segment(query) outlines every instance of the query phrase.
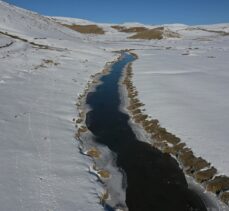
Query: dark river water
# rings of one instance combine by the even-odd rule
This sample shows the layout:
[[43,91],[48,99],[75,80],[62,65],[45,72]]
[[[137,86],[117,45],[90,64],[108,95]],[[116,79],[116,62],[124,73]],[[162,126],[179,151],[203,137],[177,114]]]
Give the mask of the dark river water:
[[119,83],[125,66],[130,62],[134,61],[134,57],[127,53],[123,53],[121,59],[112,65],[111,72],[101,78],[101,84],[97,86],[95,92],[88,93],[87,100],[87,104],[93,109],[87,113],[86,124],[89,129],[95,136],[95,141],[103,144],[109,147],[109,149],[117,154],[117,166],[125,172],[127,182],[126,197],[126,203],[130,211],[206,211],[205,206],[200,197],[194,192],[188,189],[188,185],[184,175],[176,160],[167,154],[164,154],[149,144],[137,139],[136,135],[128,124],[129,116],[119,110],[121,100],[119,90]]

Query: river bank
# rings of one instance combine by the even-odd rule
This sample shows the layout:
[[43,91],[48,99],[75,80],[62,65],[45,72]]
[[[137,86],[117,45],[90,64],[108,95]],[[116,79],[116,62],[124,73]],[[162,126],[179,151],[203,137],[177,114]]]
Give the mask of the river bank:
[[[132,121],[131,125],[141,125],[141,129],[136,131],[146,131],[148,135],[143,135],[149,137],[148,140],[152,145],[164,153],[168,153],[172,155],[179,163],[181,167],[189,178],[190,186],[193,187],[194,180],[205,188],[206,190],[211,192],[217,195],[222,202],[228,203],[227,192],[229,178],[225,176],[217,175],[217,170],[207,161],[200,157],[196,157],[192,151],[192,149],[188,148],[185,143],[181,142],[181,139],[169,132],[164,128],[160,126],[159,120],[155,119],[147,115],[143,108],[144,108],[144,104],[138,99],[138,92],[133,84],[132,78],[133,76],[132,64],[129,64],[126,70],[124,78],[123,83],[126,88],[126,97],[130,100],[125,102],[127,109],[127,113],[129,113],[133,121]],[[209,199],[205,201],[209,204],[211,209],[216,209],[221,206],[223,209],[228,210],[227,206],[220,204],[211,194],[207,194]],[[214,205],[207,202],[214,200]],[[135,54],[132,54],[137,58],[139,57]],[[190,179],[191,176],[195,180]]]

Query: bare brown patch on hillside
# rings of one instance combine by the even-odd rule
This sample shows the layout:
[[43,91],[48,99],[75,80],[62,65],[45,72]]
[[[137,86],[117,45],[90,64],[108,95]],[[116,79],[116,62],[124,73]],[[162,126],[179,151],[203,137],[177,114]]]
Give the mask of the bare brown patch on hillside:
[[138,32],[136,33],[147,31],[145,30],[149,30],[145,27],[129,27],[131,28],[126,28],[121,31],[122,32],[131,33],[133,33]]
[[84,34],[105,34],[105,31],[103,30],[104,29],[96,25],[78,25],[74,24],[74,25],[63,24],[64,26],[76,31]]
[[126,27],[118,25],[115,25],[111,26],[111,28],[116,29],[116,30],[121,32],[121,31],[126,29]]
[[164,38],[180,38],[180,35],[177,33],[163,27],[159,27],[152,29],[148,29],[138,32],[134,35],[129,37],[131,39],[141,39],[150,40],[155,39],[160,40]]
[[148,40],[155,39],[159,39],[157,40],[163,39],[163,32],[164,28],[162,27],[158,27],[160,28],[150,29],[146,29],[148,30],[141,31],[132,36],[128,37],[131,39],[144,39]]
[[139,27],[141,26],[137,27],[132,27],[126,28],[128,27],[117,25],[113,25],[115,26],[110,26],[113,28],[119,31],[120,32],[131,33],[135,33],[142,32],[146,30],[149,30],[145,27]]

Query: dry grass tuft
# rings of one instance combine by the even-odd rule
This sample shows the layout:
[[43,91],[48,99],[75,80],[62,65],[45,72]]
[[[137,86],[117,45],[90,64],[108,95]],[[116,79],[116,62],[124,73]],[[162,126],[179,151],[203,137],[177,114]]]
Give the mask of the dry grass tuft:
[[96,25],[75,25],[77,24],[71,25],[63,24],[64,26],[76,31],[84,34],[105,34],[105,31],[100,27]]
[[95,158],[99,158],[101,154],[101,153],[98,149],[93,147],[94,148],[90,148],[92,149],[88,150],[86,154],[91,157]]
[[207,183],[207,187],[206,185],[207,190],[213,192],[217,194],[218,193],[222,190],[228,190],[229,188],[229,178],[226,176],[218,176],[216,177],[212,180],[208,182]]
[[210,168],[206,170],[200,171],[199,171],[194,174],[194,177],[196,181],[202,183],[206,181],[208,181],[214,177],[214,176],[217,172],[217,170],[213,167]]
[[105,204],[109,197],[109,194],[107,190],[103,193],[102,194],[100,197],[100,202],[103,206]]
[[220,195],[220,199],[226,204],[229,205],[229,192],[225,192]]
[[110,177],[110,173],[106,170],[99,170],[98,173],[100,177],[105,178],[109,178]]
[[81,126],[78,130],[79,133],[84,133],[88,131],[87,127],[85,126]]

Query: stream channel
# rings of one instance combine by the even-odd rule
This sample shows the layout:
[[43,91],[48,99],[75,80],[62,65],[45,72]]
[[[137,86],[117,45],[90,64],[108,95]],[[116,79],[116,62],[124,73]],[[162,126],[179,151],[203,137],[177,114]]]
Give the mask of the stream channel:
[[130,117],[126,114],[120,111],[121,98],[119,91],[120,81],[126,65],[136,59],[130,53],[123,53],[120,59],[112,65],[110,73],[101,77],[101,83],[96,88],[94,92],[89,92],[87,96],[86,103],[90,106],[91,110],[87,113],[86,120],[86,124],[88,128],[95,136],[95,141],[105,145],[117,155],[116,165],[124,171],[127,183],[126,194],[126,201],[129,211],[207,211],[204,203],[197,193],[189,189],[185,176],[182,170],[175,159],[168,154],[164,154],[160,151],[142,140],[138,140],[130,125],[128,123]]

